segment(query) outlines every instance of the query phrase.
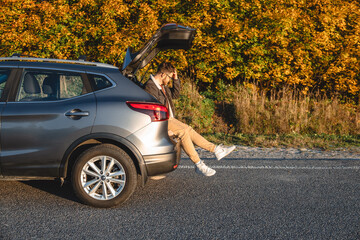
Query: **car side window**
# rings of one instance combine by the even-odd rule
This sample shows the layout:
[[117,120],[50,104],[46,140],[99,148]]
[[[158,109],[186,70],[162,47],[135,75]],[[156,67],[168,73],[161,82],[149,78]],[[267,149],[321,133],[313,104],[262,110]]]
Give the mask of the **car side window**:
[[83,79],[80,73],[64,72],[53,71],[37,70],[26,70],[23,74],[21,80],[19,90],[15,101],[21,102],[28,101],[53,101],[67,99],[79,96],[84,94],[88,92],[85,87]]
[[10,74],[10,70],[6,69],[0,69],[0,98],[2,97],[6,83],[7,80]]
[[94,89],[95,91],[107,88],[112,86],[113,84],[105,77],[100,75],[90,74],[88,76],[91,82],[92,80],[94,87]]

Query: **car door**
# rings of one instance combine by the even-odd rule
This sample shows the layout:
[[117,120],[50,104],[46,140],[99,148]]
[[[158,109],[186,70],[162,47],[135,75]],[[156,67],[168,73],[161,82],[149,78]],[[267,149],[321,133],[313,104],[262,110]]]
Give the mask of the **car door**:
[[[16,67],[0,67],[0,114],[2,113],[3,109],[6,104],[7,89],[9,89],[9,82],[11,82],[11,79],[14,79],[17,73],[17,71]],[[1,162],[0,160],[0,176],[2,175],[2,171]],[[1,125],[1,117],[0,119],[0,127]],[[1,128],[0,131],[1,133]],[[1,143],[0,145],[1,147]]]
[[128,48],[125,56],[122,68],[122,73],[131,79],[135,75],[137,71],[143,68],[161,51],[172,49],[182,49],[187,50],[191,48],[196,33],[196,29],[172,23],[164,25],[156,31],[156,32],[145,44],[142,48],[135,52],[130,48]]
[[1,160],[2,174],[5,176],[33,176],[56,177],[59,175],[59,169],[60,163],[67,148],[77,139],[85,135],[90,134],[96,112],[96,101],[93,93],[84,73],[74,72],[59,70],[23,69],[21,77],[19,77],[17,86],[12,90],[13,94],[12,99],[4,106],[2,114],[1,131]]

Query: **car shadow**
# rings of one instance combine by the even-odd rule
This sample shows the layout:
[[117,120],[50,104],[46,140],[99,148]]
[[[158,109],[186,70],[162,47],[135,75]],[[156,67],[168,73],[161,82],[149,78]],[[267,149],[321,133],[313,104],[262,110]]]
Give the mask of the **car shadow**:
[[34,188],[38,189],[61,198],[75,202],[80,203],[80,202],[74,193],[72,187],[70,183],[66,182],[63,184],[58,180],[31,180],[29,181],[21,181],[22,183]]

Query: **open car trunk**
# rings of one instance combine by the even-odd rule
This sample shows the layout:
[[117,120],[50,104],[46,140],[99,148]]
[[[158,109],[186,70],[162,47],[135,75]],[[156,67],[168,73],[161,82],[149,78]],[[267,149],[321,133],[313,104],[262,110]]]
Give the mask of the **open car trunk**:
[[156,31],[152,38],[147,41],[146,43],[139,51],[135,52],[130,48],[128,48],[126,54],[122,68],[122,74],[133,80],[137,71],[145,67],[160,51],[170,49],[183,49],[187,50],[191,47],[193,40],[195,36],[196,30],[192,28],[183,26],[177,24],[169,23],[171,24],[166,24]]

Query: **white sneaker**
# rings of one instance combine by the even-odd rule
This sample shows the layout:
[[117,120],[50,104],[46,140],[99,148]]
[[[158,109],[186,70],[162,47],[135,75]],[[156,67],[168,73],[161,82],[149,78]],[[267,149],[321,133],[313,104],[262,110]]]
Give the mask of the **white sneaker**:
[[233,151],[236,147],[237,146],[225,147],[221,145],[223,144],[219,145],[215,148],[215,155],[218,161],[219,160],[220,160],[225,157]]
[[208,176],[213,176],[216,172],[215,170],[205,165],[206,164],[202,161],[201,161],[195,165],[195,172],[201,175],[207,176],[210,177]]

